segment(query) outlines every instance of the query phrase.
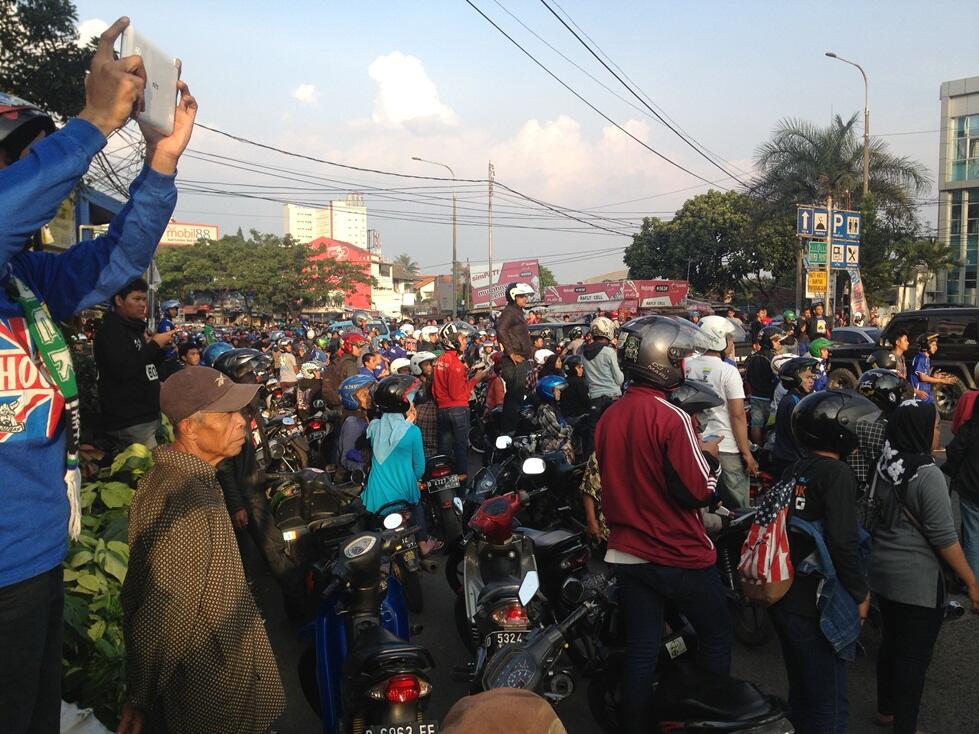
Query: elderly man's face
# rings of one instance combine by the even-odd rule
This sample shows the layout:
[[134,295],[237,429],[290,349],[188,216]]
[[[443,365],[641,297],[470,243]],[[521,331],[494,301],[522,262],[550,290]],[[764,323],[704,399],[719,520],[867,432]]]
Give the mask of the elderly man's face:
[[191,452],[214,466],[224,459],[238,455],[245,440],[245,420],[241,413],[202,413],[182,421],[179,431]]

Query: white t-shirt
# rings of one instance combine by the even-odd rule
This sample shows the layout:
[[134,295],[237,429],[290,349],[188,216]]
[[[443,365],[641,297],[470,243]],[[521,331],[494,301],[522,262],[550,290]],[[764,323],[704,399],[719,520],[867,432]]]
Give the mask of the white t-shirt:
[[707,382],[724,401],[722,405],[706,411],[707,425],[704,435],[716,435],[721,437],[718,451],[725,453],[740,453],[733,433],[727,401],[745,398],[743,383],[738,369],[715,356],[702,356],[685,360],[685,378]]
[[280,382],[292,383],[297,381],[297,363],[294,355],[287,352],[282,352],[281,359],[280,374],[279,376]]

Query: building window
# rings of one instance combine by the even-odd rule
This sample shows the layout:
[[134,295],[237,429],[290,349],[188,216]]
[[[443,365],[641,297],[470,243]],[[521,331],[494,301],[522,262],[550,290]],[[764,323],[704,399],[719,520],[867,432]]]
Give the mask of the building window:
[[954,136],[951,142],[951,169],[949,173],[949,180],[956,181],[979,179],[979,114],[952,118],[952,126],[954,130]]

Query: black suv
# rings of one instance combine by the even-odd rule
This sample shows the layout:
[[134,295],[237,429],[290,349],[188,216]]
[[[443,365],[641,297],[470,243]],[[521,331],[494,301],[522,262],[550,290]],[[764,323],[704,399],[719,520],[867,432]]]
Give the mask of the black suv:
[[933,391],[935,401],[942,417],[947,419],[952,416],[956,403],[966,388],[975,389],[974,368],[979,360],[979,308],[928,308],[896,314],[882,332],[879,346],[869,344],[859,345],[846,344],[833,346],[829,360],[829,382],[831,387],[854,388],[860,374],[867,368],[866,358],[882,346],[888,348],[893,347],[893,335],[899,331],[907,331],[911,346],[905,356],[910,374],[912,360],[917,352],[917,337],[926,331],[939,334],[939,349],[932,359],[933,366],[938,370],[955,376],[958,380],[951,385],[934,384]]

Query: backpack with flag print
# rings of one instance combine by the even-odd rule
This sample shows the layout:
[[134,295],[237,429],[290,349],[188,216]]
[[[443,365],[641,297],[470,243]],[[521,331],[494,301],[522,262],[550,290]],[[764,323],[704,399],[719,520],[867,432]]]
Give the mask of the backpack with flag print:
[[788,533],[789,511],[795,485],[794,472],[789,478],[779,481],[760,497],[755,518],[741,549],[738,569],[744,594],[748,599],[767,606],[779,601],[788,591],[791,585],[794,571],[790,558]]

